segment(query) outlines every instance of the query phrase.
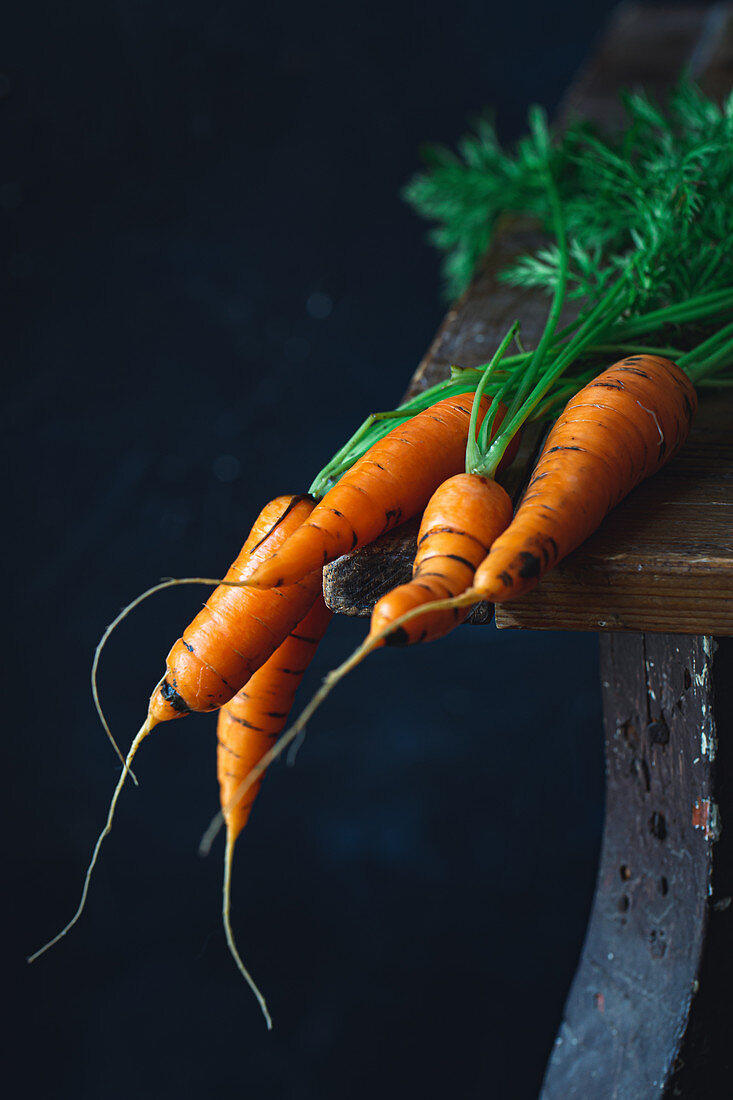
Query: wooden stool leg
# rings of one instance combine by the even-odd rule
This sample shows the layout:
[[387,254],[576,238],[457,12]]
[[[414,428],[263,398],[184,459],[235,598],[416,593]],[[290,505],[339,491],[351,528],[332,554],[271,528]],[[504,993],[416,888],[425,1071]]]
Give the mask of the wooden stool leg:
[[[602,853],[593,908],[580,965],[573,982],[542,1089],[541,1100],[606,1100],[613,1097],[634,1100],[679,1096],[688,1098],[728,1094],[712,1091],[726,1080],[732,1089],[733,1021],[730,998],[733,951],[733,744],[718,743],[723,724],[733,736],[730,697],[733,692],[733,641],[704,637],[651,634],[603,634],[600,639],[606,745],[607,801]],[[725,819],[731,832],[722,840],[721,825]]]

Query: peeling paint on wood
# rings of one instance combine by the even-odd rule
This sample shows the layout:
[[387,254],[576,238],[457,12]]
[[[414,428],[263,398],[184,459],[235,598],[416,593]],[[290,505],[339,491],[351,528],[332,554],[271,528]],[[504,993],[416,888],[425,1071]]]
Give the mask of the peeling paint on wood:
[[[725,699],[717,706],[713,693],[713,667],[718,681],[733,682],[733,642],[726,640],[714,654],[709,638],[612,633],[601,638],[606,736],[607,802],[604,838],[594,906],[580,965],[572,987],[545,1080],[542,1100],[565,1100],[615,1097],[642,1100],[676,1094],[667,1091],[681,1056],[698,1090],[677,1093],[690,1098],[725,1094],[704,1091],[703,1085],[726,1073],[730,1054],[727,1042],[692,1053],[691,1023],[697,1011],[705,1016],[710,1009],[694,993],[702,987],[711,915],[726,911],[715,905],[731,892],[716,887],[716,873],[728,882],[733,871],[729,851],[720,848],[724,834],[720,824],[733,817],[732,772],[716,770],[709,757],[695,757],[702,727],[713,741],[717,720],[729,721]],[[729,967],[733,953],[733,920],[721,940],[712,969]],[[733,1017],[728,1006],[728,1026],[733,1033]],[[699,1062],[693,1074],[691,1059]]]

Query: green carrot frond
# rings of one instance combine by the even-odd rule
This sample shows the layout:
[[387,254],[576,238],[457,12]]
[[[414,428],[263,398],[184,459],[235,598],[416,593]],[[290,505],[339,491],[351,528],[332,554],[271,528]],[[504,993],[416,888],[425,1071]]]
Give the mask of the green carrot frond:
[[[530,109],[528,134],[509,152],[500,147],[492,121],[485,119],[458,146],[458,154],[433,147],[427,172],[415,178],[405,190],[405,198],[423,216],[436,223],[430,238],[445,255],[443,269],[449,295],[463,291],[491,240],[498,217],[506,211],[531,216],[551,232],[551,208],[540,164],[550,164],[563,207],[569,243],[568,296],[593,305],[634,255],[638,263],[629,309],[636,311],[658,307],[677,298],[729,285],[733,280],[733,253],[729,248],[733,226],[733,94],[721,106],[706,97],[690,80],[681,80],[663,109],[644,93],[626,93],[622,96],[629,123],[621,134],[606,136],[587,123],[575,123],[553,141],[542,110]],[[557,251],[550,246],[515,262],[503,275],[512,284],[554,290],[558,276]]]

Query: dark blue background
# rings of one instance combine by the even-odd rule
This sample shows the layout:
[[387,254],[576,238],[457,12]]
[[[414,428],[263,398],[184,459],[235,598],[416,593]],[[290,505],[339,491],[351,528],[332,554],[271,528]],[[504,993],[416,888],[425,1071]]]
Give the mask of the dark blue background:
[[[7,10],[1,90],[3,266],[6,486],[13,535],[5,578],[10,618],[4,662],[6,776],[5,951],[17,981],[9,997],[23,1073],[22,1095],[81,1100],[245,1095],[256,1098],[534,1097],[578,955],[592,892],[602,811],[602,769],[596,640],[586,635],[525,634],[466,628],[420,651],[378,653],[354,674],[313,721],[295,769],[273,768],[236,856],[233,917],[243,955],[268,997],[277,1029],[269,1035],[226,950],[220,926],[221,845],[207,862],[196,855],[198,838],[217,805],[213,718],[192,718],[157,731],[137,757],[141,789],[126,789],[81,922],[65,941],[28,971],[22,961],[73,913],[87,860],[120,769],[92,712],[87,676],[97,637],[122,605],[162,575],[222,574],[265,499],[302,488],[369,410],[394,406],[441,319],[437,259],[424,242],[425,228],[398,199],[424,140],[453,141],[482,107],[494,104],[504,138],[518,136],[530,101],[554,108],[612,5],[486,4],[322,3],[315,6],[120,2],[37,4]],[[125,745],[139,726],[166,652],[203,597],[192,590],[162,594],[122,625],[104,655],[100,686],[113,729]],[[363,637],[365,623],[338,619],[320,652],[302,696]],[[312,294],[327,295],[332,312],[314,317]]]

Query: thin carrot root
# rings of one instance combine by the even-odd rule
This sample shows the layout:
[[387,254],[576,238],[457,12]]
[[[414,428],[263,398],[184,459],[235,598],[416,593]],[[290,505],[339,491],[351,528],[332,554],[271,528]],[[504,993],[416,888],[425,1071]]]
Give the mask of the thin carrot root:
[[131,611],[151,596],[167,588],[185,584],[196,584],[213,585],[226,584],[233,587],[241,587],[238,581],[226,581],[213,578],[190,577],[186,578],[168,578],[147,589],[125,606],[105,630],[95,650],[91,671],[91,687],[94,704],[101,723],[120,761],[129,773],[135,785],[139,785],[135,774],[126,764],[125,758],[112,733],[100,703],[97,678],[100,656],[110,636]]
[[328,673],[319,689],[314,695],[293,724],[263,756],[244,779],[227,805],[214,816],[202,837],[199,846],[199,855],[206,857],[226,818],[238,804],[250,788],[263,774],[272,762],[303,732],[308,721],[340,681],[351,671],[390,634],[404,623],[427,612],[465,606],[479,602],[483,598],[473,589],[469,589],[459,596],[432,602],[412,609],[390,623],[381,631],[368,635],[364,641],[340,666]]
[[304,729],[309,719],[331,692],[338,682],[362,660],[376,645],[368,637],[363,644],[340,666],[326,676],[322,685],[303,710],[296,721],[260,759],[241,783],[226,806],[215,815],[203,835],[199,845],[199,854],[204,857],[209,854],[213,842],[225,821],[225,817],[233,811],[250,788],[264,773],[269,766],[296,738]]
[[131,774],[130,765],[141,743],[154,727],[155,723],[149,715],[134,739],[124,763],[124,767],[113,794],[110,804],[106,823],[96,842],[90,862],[86,872],[80,902],[74,915],[68,923],[49,941],[26,959],[29,964],[33,962],[62,939],[77,922],[85,906],[92,874],[104,839],[110,833],[117,802],[127,776]]
[[225,851],[222,912],[226,941],[237,967],[249,986],[257,1000],[265,1019],[268,1030],[272,1029],[272,1020],[264,997],[240,957],[234,938],[230,917],[231,887],[231,878],[234,846],[236,839],[236,832],[230,828],[227,833],[227,838]]

